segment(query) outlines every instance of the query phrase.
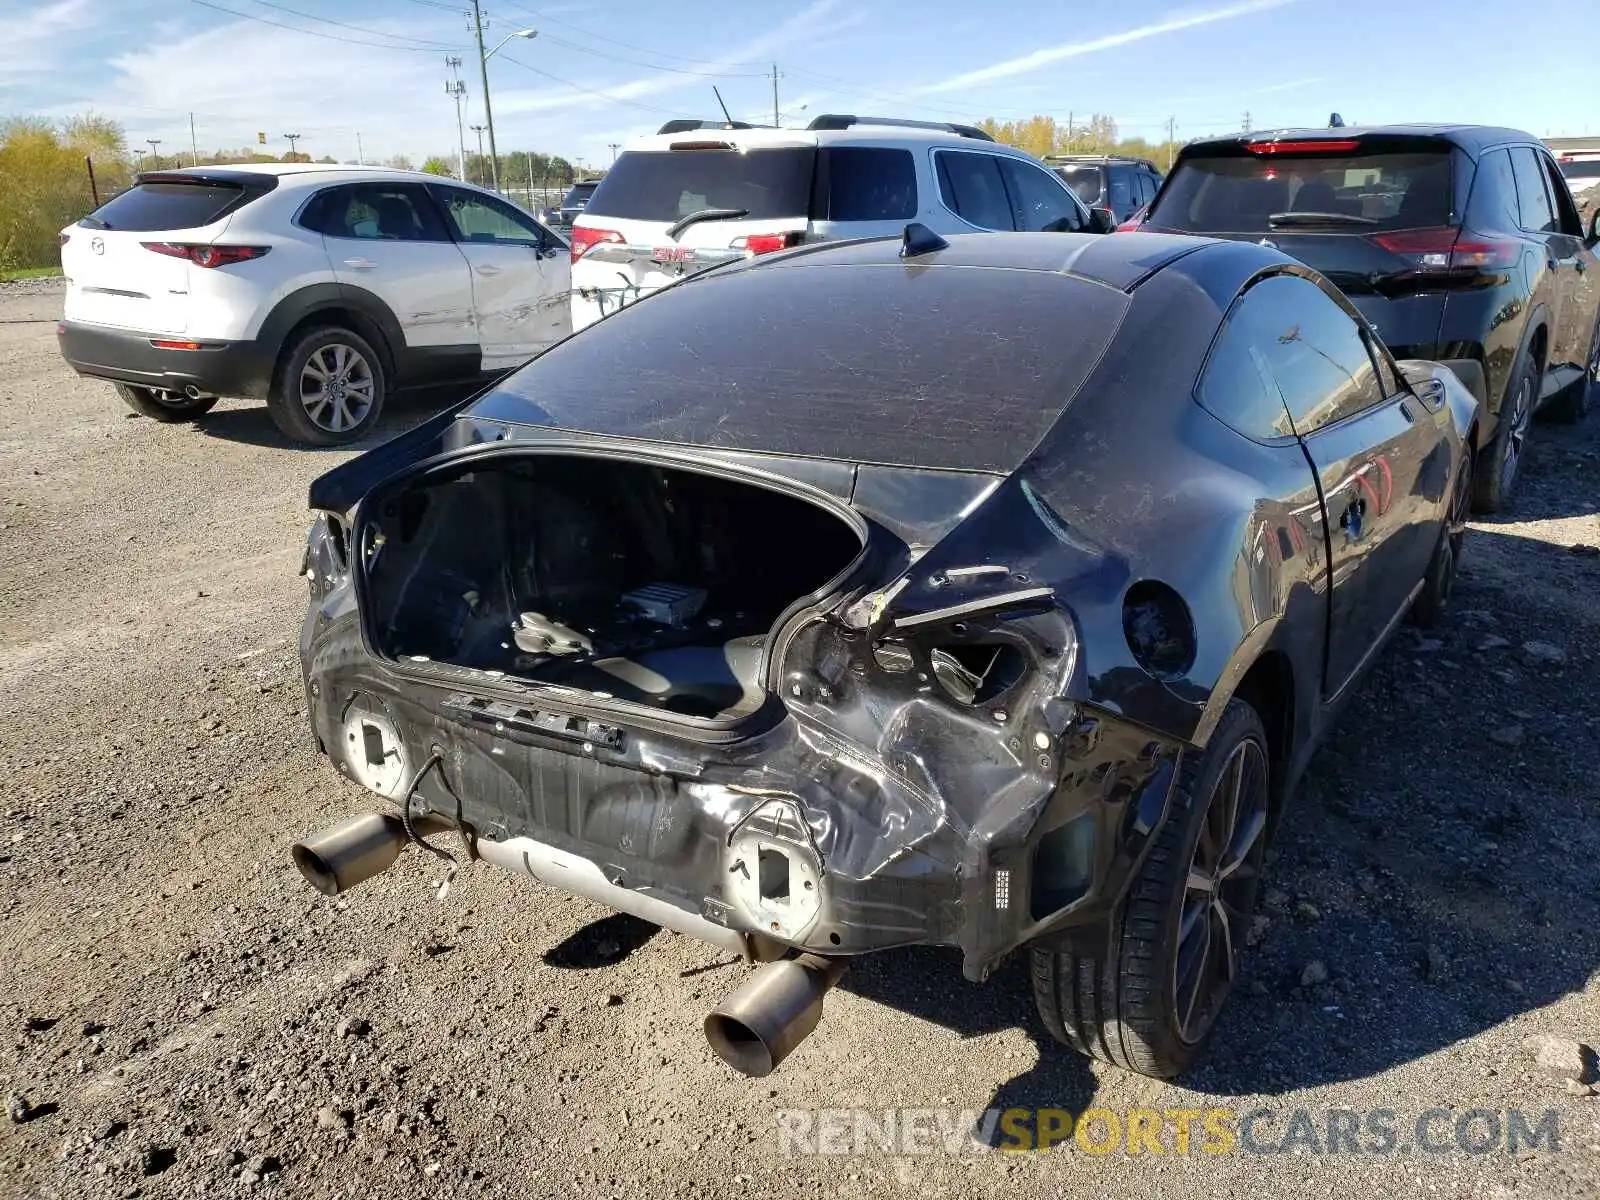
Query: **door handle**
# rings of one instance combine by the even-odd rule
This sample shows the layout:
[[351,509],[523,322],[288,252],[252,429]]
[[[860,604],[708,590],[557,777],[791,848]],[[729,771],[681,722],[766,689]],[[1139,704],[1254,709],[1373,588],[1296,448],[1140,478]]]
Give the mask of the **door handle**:
[[374,261],[363,258],[350,258],[343,261],[344,266],[357,270],[365,270],[373,268],[377,265]]
[[489,277],[495,276],[501,273],[501,268],[489,264],[481,264],[475,267],[476,273],[482,276]]

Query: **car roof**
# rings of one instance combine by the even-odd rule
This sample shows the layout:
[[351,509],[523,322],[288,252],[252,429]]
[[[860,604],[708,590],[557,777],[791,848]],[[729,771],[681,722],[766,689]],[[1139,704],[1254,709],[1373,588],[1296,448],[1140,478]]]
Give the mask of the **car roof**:
[[967,136],[947,130],[876,124],[864,121],[844,129],[798,129],[767,127],[740,129],[702,129],[641,136],[628,143],[626,149],[630,152],[650,152],[669,151],[676,145],[695,143],[713,145],[723,143],[742,149],[759,149],[845,145],[901,145],[917,143],[969,148],[1037,161],[1025,151],[1000,143]]
[[[906,258],[901,255],[902,237],[886,237],[817,243],[779,254],[758,256],[729,266],[726,271],[768,269],[787,265],[828,266],[915,265],[931,269],[968,268],[1054,273],[1128,292],[1179,258],[1210,245],[1220,244],[1214,239],[1177,234],[1143,233],[1121,235],[1007,232],[959,234],[944,237],[945,247]],[[1276,252],[1258,247],[1264,264],[1282,260]]]
[[1198,139],[1186,144],[1180,152],[1180,156],[1213,147],[1275,141],[1358,140],[1370,137],[1407,137],[1440,139],[1473,153],[1495,146],[1514,142],[1536,143],[1540,140],[1528,133],[1513,128],[1449,123],[1410,123],[1372,126],[1345,126],[1256,130]]
[[309,163],[246,163],[210,164],[142,172],[136,178],[136,182],[172,181],[194,179],[247,184],[253,180],[259,183],[264,177],[277,179],[279,188],[301,185],[309,187],[334,181],[355,182],[405,179],[420,182],[445,183],[481,192],[487,191],[474,184],[448,176],[437,176],[419,171],[369,165]]

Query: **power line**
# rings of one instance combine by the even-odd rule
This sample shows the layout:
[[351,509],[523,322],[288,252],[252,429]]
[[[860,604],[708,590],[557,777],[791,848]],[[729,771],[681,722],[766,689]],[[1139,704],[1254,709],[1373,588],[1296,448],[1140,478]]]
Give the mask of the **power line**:
[[430,48],[419,46],[405,46],[361,40],[291,25],[224,7],[209,0],[190,0],[194,4],[239,18],[311,36],[345,43],[389,50],[434,54],[443,48],[450,48],[442,45]]
[[674,116],[679,115],[677,111],[643,103],[629,98],[616,96],[577,84],[527,64],[503,52],[500,57],[534,74],[550,80],[565,87],[616,103],[628,105],[646,111]]
[[661,72],[708,78],[766,78],[766,72],[697,71],[647,62],[593,49],[563,39],[542,35],[540,40],[558,46],[611,61]]
[[257,4],[308,20],[317,21],[373,36],[392,38],[401,41],[412,42],[424,47],[435,50],[456,48],[445,44],[382,31],[304,12],[276,3],[272,0],[253,0]]
[[[722,60],[705,60],[676,55],[654,49],[647,49],[606,36],[570,22],[564,21],[510,0],[499,0],[500,3],[545,23],[552,24],[571,30],[591,40],[618,46],[635,52],[673,61],[684,62],[699,66],[717,66],[724,65]],[[763,65],[753,61],[731,61],[725,65],[756,67]]]

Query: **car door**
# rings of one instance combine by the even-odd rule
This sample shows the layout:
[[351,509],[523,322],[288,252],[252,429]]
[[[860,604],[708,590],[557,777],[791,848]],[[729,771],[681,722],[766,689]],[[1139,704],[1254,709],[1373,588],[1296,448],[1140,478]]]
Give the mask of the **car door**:
[[[1514,146],[1510,150],[1518,201],[1519,225],[1523,231],[1543,244],[1548,284],[1543,288],[1535,287],[1535,297],[1542,300],[1549,309],[1551,338],[1546,357],[1548,367],[1558,369],[1563,361],[1562,334],[1565,299],[1576,287],[1573,248],[1560,230],[1551,193],[1539,153],[1532,146]],[[1546,387],[1552,384],[1551,371],[1546,369]]]
[[1552,228],[1548,235],[1548,243],[1554,255],[1561,296],[1560,317],[1553,332],[1550,361],[1555,376],[1548,381],[1547,393],[1568,383],[1584,371],[1595,332],[1597,306],[1600,302],[1600,283],[1588,277],[1597,264],[1592,249],[1586,245],[1582,222],[1565,180],[1548,154],[1536,149],[1534,154],[1543,170],[1553,213]]
[[365,182],[330,187],[316,194],[302,210],[297,223],[320,234],[334,274],[340,285],[372,293],[395,315],[408,349],[422,351],[405,366],[425,369],[427,358],[449,359],[451,367],[475,372],[478,358],[473,320],[471,279],[467,261],[454,243],[436,206],[421,185],[402,182]]
[[1019,231],[1080,232],[1089,229],[1088,213],[1077,197],[1054,172],[1025,160],[1013,158],[1002,158],[997,161],[1009,196],[1015,230]]
[[1431,478],[1433,438],[1421,404],[1387,366],[1381,373],[1366,331],[1343,305],[1311,280],[1296,274],[1278,274],[1251,288],[1254,342],[1282,397],[1291,428],[1302,444],[1319,480],[1330,576],[1330,607],[1323,690],[1332,699],[1357,675],[1371,653],[1405,613],[1425,573],[1438,534],[1439,482]]
[[1118,223],[1125,219],[1140,205],[1136,198],[1135,168],[1130,165],[1115,164],[1108,167],[1107,198],[1107,205]]
[[474,306],[485,371],[517,367],[570,332],[570,260],[558,238],[528,214],[493,196],[447,185],[430,185],[440,198],[458,244],[469,263]]

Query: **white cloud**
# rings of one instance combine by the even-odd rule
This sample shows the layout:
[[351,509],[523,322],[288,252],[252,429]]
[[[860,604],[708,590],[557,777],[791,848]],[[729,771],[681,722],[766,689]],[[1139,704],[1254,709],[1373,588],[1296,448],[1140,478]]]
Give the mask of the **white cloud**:
[[59,60],[64,36],[88,28],[93,20],[89,0],[57,0],[30,11],[27,15],[0,16],[0,77],[40,73],[52,70]]
[[930,94],[985,84],[1027,73],[1055,63],[1179,31],[1275,9],[1295,2],[1295,0],[1245,0],[1206,11],[1179,14],[1115,33],[1087,40],[1060,44],[964,73],[937,83],[915,89],[915,94]]

